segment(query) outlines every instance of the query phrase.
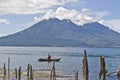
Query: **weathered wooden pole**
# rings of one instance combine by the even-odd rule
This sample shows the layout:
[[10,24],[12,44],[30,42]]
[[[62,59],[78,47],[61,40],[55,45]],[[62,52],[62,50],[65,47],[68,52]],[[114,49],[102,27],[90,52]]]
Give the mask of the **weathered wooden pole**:
[[53,62],[53,80],[56,80],[56,76],[55,67],[55,59]]
[[120,72],[117,72],[117,77],[119,77],[120,79]]
[[21,67],[19,67],[18,74],[18,80],[21,80]]
[[8,80],[10,80],[10,57],[8,57]]
[[29,80],[30,70],[30,64],[28,64],[27,69],[27,80]]
[[100,58],[100,73],[99,74],[100,80],[106,80],[106,72],[105,63],[105,59],[102,55]]
[[33,80],[34,80],[34,69],[32,69],[32,74]]
[[76,73],[75,71],[75,80],[78,80],[78,69]]
[[4,80],[6,80],[6,66],[4,62]]
[[56,80],[56,76],[55,67],[55,61],[53,61],[53,65],[50,75],[50,80]]
[[15,68],[15,79],[17,80],[17,79],[18,75],[17,77],[18,72],[17,74],[17,68]]
[[30,67],[30,80],[33,80],[33,73],[32,64]]
[[118,80],[120,80],[120,65],[119,67],[116,73],[117,73],[117,76]]
[[53,68],[52,67],[50,74],[50,80],[52,80],[53,75],[52,77]]
[[89,79],[89,75],[88,66],[87,55],[86,50],[84,50],[84,54],[83,63],[83,68],[82,66],[83,72],[83,80],[88,80]]

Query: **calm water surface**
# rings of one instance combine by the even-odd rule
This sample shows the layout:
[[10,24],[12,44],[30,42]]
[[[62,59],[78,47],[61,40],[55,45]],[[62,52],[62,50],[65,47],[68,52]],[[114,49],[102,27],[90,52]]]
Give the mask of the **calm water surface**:
[[[8,57],[10,57],[11,61],[10,69],[13,70],[15,69],[13,68],[18,68],[20,65],[22,68],[22,70],[26,70],[26,67],[28,63],[33,65],[34,69],[42,70],[43,69],[51,69],[52,65],[52,63],[44,62],[38,62],[38,59],[41,58],[46,58],[47,56],[47,54],[52,54],[50,55],[54,58],[62,58],[61,61],[56,63],[56,68],[62,72],[66,74],[72,74],[72,76],[77,69],[79,72],[79,79],[82,79],[82,62],[84,50],[85,49],[87,50],[89,66],[89,74],[90,72],[89,79],[92,80],[99,80],[99,56],[103,55],[103,56],[107,57],[105,58],[107,70],[110,72],[112,72],[116,71],[120,64],[120,48],[90,48],[72,47],[0,47],[0,69],[1,67],[2,69],[4,61],[6,64],[7,62]],[[114,75],[109,75],[111,76],[107,76],[107,80],[117,80],[116,76]]]

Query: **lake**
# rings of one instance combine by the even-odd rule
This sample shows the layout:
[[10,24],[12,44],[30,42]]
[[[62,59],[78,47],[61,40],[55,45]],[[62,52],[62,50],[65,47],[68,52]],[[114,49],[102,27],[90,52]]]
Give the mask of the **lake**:
[[[27,64],[32,64],[35,70],[36,69],[40,70],[45,69],[51,69],[52,65],[52,62],[48,63],[49,62],[38,62],[38,59],[41,58],[46,58],[48,54],[51,54],[52,58],[62,58],[60,62],[56,62],[56,68],[65,74],[75,75],[74,74],[74,73],[77,69],[79,73],[79,80],[82,79],[82,62],[84,51],[85,48],[87,51],[88,56],[89,72],[89,80],[99,80],[99,56],[105,56],[106,66],[106,67],[109,72],[113,72],[117,70],[120,64],[120,48],[90,48],[72,47],[0,47],[0,69],[1,67],[2,69],[4,61],[7,64],[8,57],[10,57],[11,62],[10,65],[10,69],[13,70],[18,67],[21,66],[23,71],[24,69],[25,71]],[[114,75],[107,76],[107,80],[117,80],[116,76],[113,74]]]

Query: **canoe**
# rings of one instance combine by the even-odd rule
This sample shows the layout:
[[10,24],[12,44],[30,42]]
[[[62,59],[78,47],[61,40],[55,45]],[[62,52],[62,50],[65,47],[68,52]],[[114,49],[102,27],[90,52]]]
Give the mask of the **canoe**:
[[52,59],[49,60],[45,58],[41,58],[37,60],[40,62],[45,61],[49,61],[47,62],[52,61],[60,61],[61,59],[62,58]]

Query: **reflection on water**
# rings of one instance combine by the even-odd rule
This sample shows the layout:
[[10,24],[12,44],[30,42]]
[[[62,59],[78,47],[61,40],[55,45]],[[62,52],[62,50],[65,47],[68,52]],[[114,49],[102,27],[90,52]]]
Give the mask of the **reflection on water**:
[[[77,69],[79,73],[79,78],[82,79],[82,62],[84,49],[86,49],[88,54],[89,70],[90,76],[90,80],[99,80],[99,56],[103,55],[107,58],[105,58],[106,63],[106,67],[109,72],[111,72],[116,71],[118,67],[120,64],[120,49],[118,48],[89,48],[71,47],[0,47],[0,65],[1,63],[0,67],[3,67],[3,65],[2,65],[4,62],[7,63],[8,56],[9,57],[11,58],[11,62],[10,69],[13,70],[17,67],[21,66],[22,68],[22,70],[26,70],[27,63],[28,64],[32,64],[35,69],[38,70],[47,69],[51,69],[52,65],[52,62],[48,63],[49,62],[38,62],[38,59],[41,58],[46,58],[48,54],[51,54],[52,58],[62,58],[61,61],[56,63],[56,69],[61,71],[62,72],[66,74],[74,74],[74,73]],[[109,75],[111,76],[107,76],[107,80],[117,80],[117,79],[115,75]]]

